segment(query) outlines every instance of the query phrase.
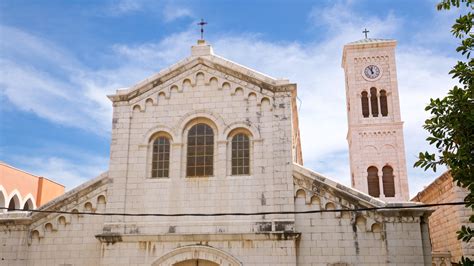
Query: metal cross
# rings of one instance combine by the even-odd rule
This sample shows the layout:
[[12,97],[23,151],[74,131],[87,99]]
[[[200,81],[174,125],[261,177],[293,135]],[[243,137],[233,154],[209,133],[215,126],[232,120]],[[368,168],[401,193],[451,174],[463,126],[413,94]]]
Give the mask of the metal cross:
[[208,24],[208,23],[203,20],[205,19],[200,19],[202,20],[198,23],[196,24],[198,25],[202,28],[200,29],[201,35],[201,40],[204,40],[203,36],[204,32],[204,26]]
[[364,29],[366,30],[362,31],[365,35],[365,39],[367,39],[367,33],[370,32],[370,30],[369,32],[366,28]]

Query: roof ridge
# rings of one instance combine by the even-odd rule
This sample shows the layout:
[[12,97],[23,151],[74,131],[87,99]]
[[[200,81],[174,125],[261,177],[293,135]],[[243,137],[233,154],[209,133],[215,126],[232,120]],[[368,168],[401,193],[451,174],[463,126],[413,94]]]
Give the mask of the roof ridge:
[[391,42],[396,41],[395,39],[391,39],[373,38],[366,38],[355,41],[347,43],[350,44],[361,44],[374,43]]

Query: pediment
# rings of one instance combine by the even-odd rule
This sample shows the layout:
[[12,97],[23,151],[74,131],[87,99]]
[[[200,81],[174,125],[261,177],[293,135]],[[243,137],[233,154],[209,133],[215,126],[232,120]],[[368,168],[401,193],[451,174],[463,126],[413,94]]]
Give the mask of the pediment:
[[183,60],[172,66],[157,73],[137,84],[125,90],[118,90],[116,94],[107,96],[114,102],[121,101],[130,101],[152,90],[161,90],[183,79],[183,76],[199,69],[212,74],[217,74],[232,82],[238,83],[261,92],[265,91],[270,93],[291,91],[296,89],[296,84],[291,83],[287,80],[281,80],[270,77],[256,71],[215,55],[211,54],[202,56],[191,56]]

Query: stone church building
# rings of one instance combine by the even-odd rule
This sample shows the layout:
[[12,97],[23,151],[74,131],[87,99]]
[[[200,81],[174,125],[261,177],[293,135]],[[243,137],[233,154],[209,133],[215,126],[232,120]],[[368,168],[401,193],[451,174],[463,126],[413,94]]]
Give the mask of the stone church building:
[[[113,104],[112,136],[108,171],[39,208],[40,212],[8,212],[0,215],[0,265],[161,265],[165,266],[210,265],[431,265],[431,250],[426,220],[431,212],[424,208],[411,208],[418,204],[408,202],[408,187],[396,73],[394,40],[365,39],[345,45],[342,62],[345,73],[349,130],[348,135],[352,189],[340,184],[303,166],[296,100],[297,84],[273,78],[215,55],[211,46],[202,40],[192,47],[190,56],[131,87],[108,96]],[[195,214],[182,216],[136,215],[124,214]]]

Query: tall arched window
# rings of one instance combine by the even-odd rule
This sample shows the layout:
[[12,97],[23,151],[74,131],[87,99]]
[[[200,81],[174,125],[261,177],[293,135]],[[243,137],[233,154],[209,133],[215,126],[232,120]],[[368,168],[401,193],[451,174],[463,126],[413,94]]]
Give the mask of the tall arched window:
[[249,137],[242,133],[235,135],[232,139],[232,175],[248,175],[250,168],[250,152]]
[[170,146],[170,142],[168,138],[163,136],[160,136],[154,140],[153,144],[152,159],[152,178],[158,178],[169,177],[169,168]]
[[373,87],[370,90],[370,98],[372,114],[373,117],[378,117],[379,112],[378,109],[378,104],[377,89]]
[[213,176],[213,165],[214,143],[214,134],[212,128],[206,124],[200,123],[192,126],[188,133],[187,162],[187,176],[191,177],[198,176]]
[[376,167],[372,166],[367,169],[368,177],[367,175],[368,187],[368,194],[374,197],[379,197],[380,195],[379,181],[378,174],[378,170]]
[[394,181],[393,168],[389,166],[384,166],[382,169],[383,177],[382,175],[383,187],[385,197],[394,197],[395,195],[395,186]]
[[369,108],[368,93],[365,91],[363,91],[361,95],[362,113],[364,118],[365,117],[369,117]]
[[384,117],[388,115],[387,96],[385,90],[381,90],[380,93],[380,107],[382,116],[384,116]]

